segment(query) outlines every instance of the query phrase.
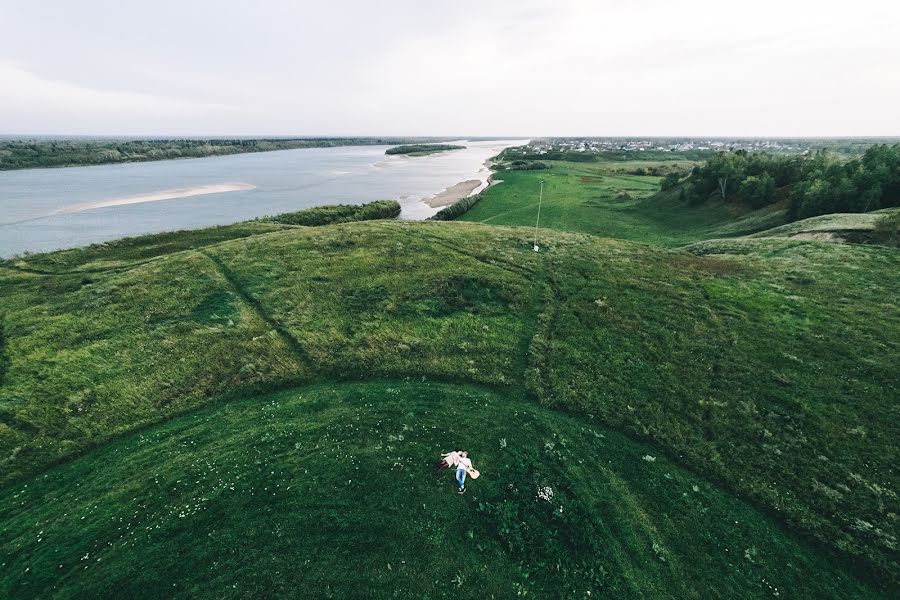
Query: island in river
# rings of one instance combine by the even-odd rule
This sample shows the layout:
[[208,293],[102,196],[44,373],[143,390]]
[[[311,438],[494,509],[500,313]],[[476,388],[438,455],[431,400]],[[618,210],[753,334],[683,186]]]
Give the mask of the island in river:
[[448,144],[412,144],[408,145],[401,145],[390,148],[385,151],[385,155],[404,155],[416,157],[421,156],[425,156],[436,153],[448,151],[465,149],[465,146]]

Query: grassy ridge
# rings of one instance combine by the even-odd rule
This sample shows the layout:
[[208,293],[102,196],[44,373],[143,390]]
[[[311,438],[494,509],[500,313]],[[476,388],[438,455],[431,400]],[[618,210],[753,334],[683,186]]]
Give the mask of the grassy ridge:
[[[27,484],[0,490],[0,594],[7,598],[44,597],[239,598],[252,597],[483,598],[532,597],[711,598],[782,596],[815,598],[878,597],[877,593],[844,574],[744,504],[624,436],[538,406],[514,394],[501,394],[472,386],[387,381],[363,384],[321,385],[237,400],[127,437]],[[484,475],[458,498],[451,473],[435,479],[430,464],[451,438],[470,449]]]

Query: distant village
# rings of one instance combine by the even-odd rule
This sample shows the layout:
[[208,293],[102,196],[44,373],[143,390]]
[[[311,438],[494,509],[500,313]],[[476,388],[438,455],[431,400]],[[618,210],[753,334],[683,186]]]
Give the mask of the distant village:
[[673,152],[738,150],[780,152],[803,152],[819,146],[813,141],[774,139],[733,139],[715,138],[709,139],[691,138],[552,138],[533,140],[523,153],[534,154],[547,154],[553,152],[593,152],[638,151]]

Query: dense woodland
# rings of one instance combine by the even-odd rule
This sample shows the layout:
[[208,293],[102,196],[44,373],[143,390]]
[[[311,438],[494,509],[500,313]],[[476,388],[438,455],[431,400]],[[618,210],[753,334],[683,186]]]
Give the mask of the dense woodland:
[[[836,212],[866,212],[900,205],[900,145],[873,145],[860,157],[843,161],[828,152],[820,151],[810,155],[782,155],[763,153],[749,153],[742,150],[718,153],[693,169],[681,190],[685,198],[697,205],[717,196],[727,202],[740,202],[755,208],[759,208],[782,202],[786,203],[791,219],[798,219]],[[662,183],[664,189],[671,189],[680,183],[678,175],[668,175]]]

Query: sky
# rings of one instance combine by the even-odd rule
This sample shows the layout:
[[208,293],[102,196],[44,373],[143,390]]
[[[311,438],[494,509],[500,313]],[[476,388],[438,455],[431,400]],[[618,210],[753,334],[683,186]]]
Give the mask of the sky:
[[835,136],[900,135],[900,3],[895,0],[730,2],[721,0],[514,1],[422,0],[236,1],[0,0],[0,134],[135,135],[222,135],[627,136]]

